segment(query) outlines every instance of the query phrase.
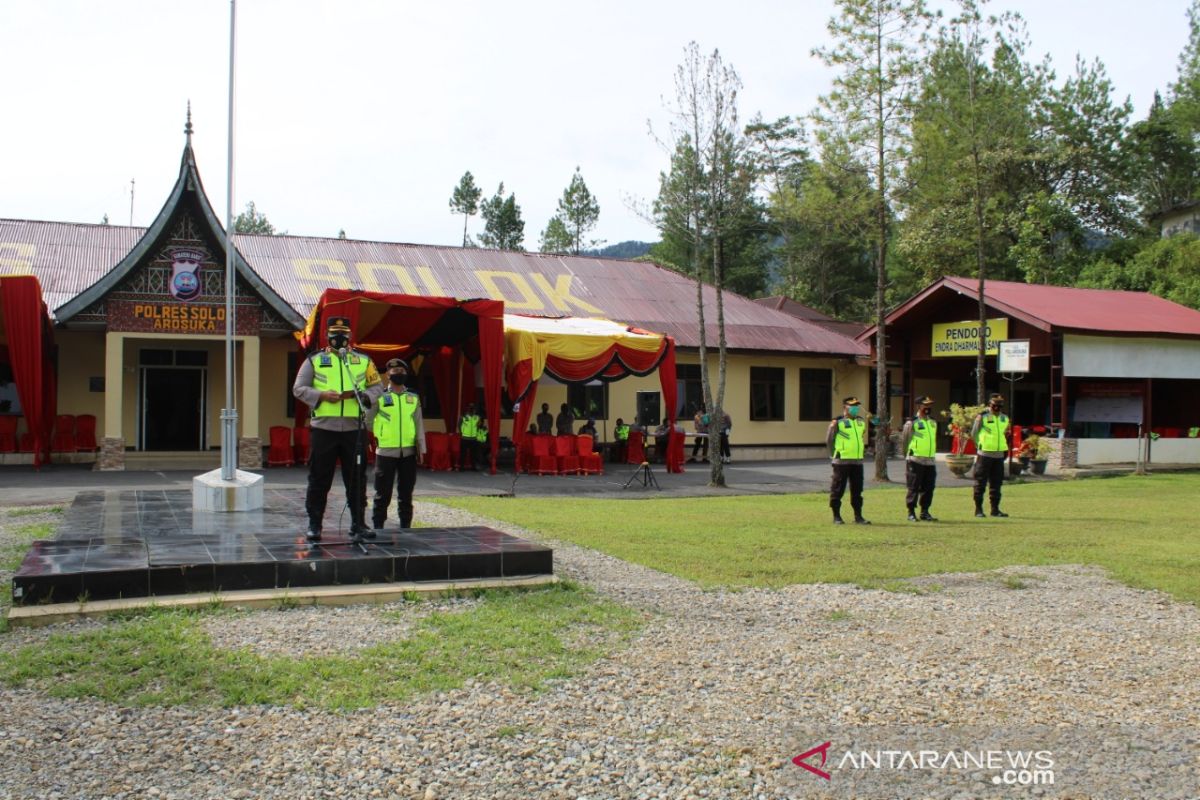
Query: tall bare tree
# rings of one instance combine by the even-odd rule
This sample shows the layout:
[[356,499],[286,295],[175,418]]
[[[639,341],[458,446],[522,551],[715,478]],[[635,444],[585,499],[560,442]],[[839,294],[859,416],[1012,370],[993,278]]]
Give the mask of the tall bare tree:
[[814,115],[817,134],[825,152],[844,152],[851,161],[867,166],[873,187],[874,227],[871,237],[875,255],[876,289],[875,295],[876,361],[875,407],[879,420],[875,436],[875,479],[887,482],[888,433],[890,426],[890,397],[887,367],[886,296],[888,285],[888,249],[891,225],[911,136],[911,117],[921,62],[921,49],[931,18],[921,0],[834,0],[838,11],[826,26],[835,44],[812,52],[838,71],[832,91],[821,98],[820,108]]
[[[747,181],[754,182],[754,171],[746,140],[738,120],[737,99],[742,83],[735,70],[723,61],[717,49],[705,57],[696,42],[685,46],[684,59],[675,72],[675,96],[665,103],[671,119],[665,137],[654,136],[671,155],[670,172],[660,175],[660,192],[654,206],[655,221],[664,237],[670,236],[687,244],[690,271],[696,280],[700,370],[705,403],[712,421],[708,432],[716,444],[723,425],[727,362],[727,343],[724,313],[725,253],[728,237],[742,215]],[[715,299],[718,366],[715,387],[708,366],[708,334],[706,325],[705,278],[710,278]],[[719,456],[711,459],[710,486],[725,486],[723,464]]]

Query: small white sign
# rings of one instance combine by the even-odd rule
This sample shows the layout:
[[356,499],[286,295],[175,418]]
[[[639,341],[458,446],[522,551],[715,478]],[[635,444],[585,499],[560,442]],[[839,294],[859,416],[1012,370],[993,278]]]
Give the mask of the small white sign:
[[1005,373],[1029,373],[1030,344],[1029,340],[1005,340],[998,343],[998,372]]

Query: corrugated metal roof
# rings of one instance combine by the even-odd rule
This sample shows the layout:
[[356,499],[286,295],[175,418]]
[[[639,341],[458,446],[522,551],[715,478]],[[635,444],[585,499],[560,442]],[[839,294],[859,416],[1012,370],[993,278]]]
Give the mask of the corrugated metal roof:
[[783,312],[795,317],[809,321],[819,326],[851,338],[855,338],[869,327],[867,323],[837,320],[816,309],[800,303],[784,296],[772,296],[754,299],[755,303]]
[[[605,317],[674,336],[679,346],[696,347],[699,343],[695,285],[689,278],[650,263],[624,260],[293,236],[237,235],[234,244],[251,268],[301,316],[306,316],[323,289],[330,287],[439,296],[504,299],[510,313]],[[56,309],[93,285],[126,256],[147,229],[134,227],[11,220],[0,220],[0,272],[36,274],[43,283],[48,306]],[[797,352],[851,356],[865,354],[867,347],[844,335],[760,305],[744,297],[726,292],[725,306],[728,346],[732,349]],[[715,291],[704,288],[709,346],[716,346]]]
[[127,226],[0,219],[0,274],[32,274],[38,277],[47,306],[52,311],[80,293],[123,259],[145,232],[145,228]]
[[[1149,293],[1053,286],[1003,281],[986,281],[985,286],[986,303],[992,308],[1020,319],[1045,330],[1051,329],[1111,333],[1181,336],[1200,336],[1200,312]],[[950,291],[975,297],[978,287],[977,279],[948,276],[941,279],[907,301],[888,315],[889,323],[898,319],[939,291]],[[858,337],[861,341],[874,331],[872,327]]]

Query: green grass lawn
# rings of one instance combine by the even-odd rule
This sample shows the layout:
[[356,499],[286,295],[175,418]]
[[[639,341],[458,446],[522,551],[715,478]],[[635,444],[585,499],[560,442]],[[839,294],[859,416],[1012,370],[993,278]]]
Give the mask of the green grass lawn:
[[872,526],[832,526],[826,495],[819,494],[628,500],[599,499],[454,497],[441,502],[541,532],[550,537],[583,545],[706,585],[777,587],[797,583],[829,582],[881,586],[907,578],[937,573],[988,570],[1008,565],[1096,564],[1130,586],[1161,589],[1186,602],[1200,602],[1200,527],[1195,512],[1200,493],[1200,474],[1167,475],[1005,485],[1003,506],[1010,519],[974,519],[970,488],[938,489],[933,509],[938,523],[906,523],[902,485],[868,490],[865,513]]
[[45,642],[9,651],[0,646],[0,682],[12,686],[32,686],[57,697],[95,697],[123,704],[295,705],[348,709],[401,700],[425,691],[454,689],[470,678],[535,689],[548,679],[568,676],[615,648],[641,622],[639,613],[599,599],[589,590],[565,582],[541,589],[482,591],[478,604],[465,609],[434,612],[420,621],[413,630],[354,655],[264,656],[245,650],[215,649],[201,625],[205,613],[235,613],[152,610],[86,633],[53,635]]

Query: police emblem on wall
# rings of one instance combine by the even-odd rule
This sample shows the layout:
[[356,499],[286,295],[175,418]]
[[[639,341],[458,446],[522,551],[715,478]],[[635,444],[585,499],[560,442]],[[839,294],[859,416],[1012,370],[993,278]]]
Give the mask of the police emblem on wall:
[[207,256],[205,252],[192,248],[180,248],[169,251],[172,262],[172,274],[169,286],[170,295],[181,301],[191,301],[200,295],[200,283],[198,273]]

